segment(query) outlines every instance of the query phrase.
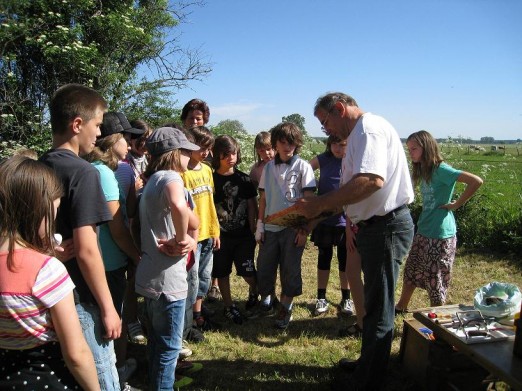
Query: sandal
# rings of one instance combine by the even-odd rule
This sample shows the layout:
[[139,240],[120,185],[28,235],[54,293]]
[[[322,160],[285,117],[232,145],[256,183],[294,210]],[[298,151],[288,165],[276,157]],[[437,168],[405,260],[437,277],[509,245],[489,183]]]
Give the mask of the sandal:
[[351,337],[358,338],[362,336],[363,329],[358,326],[357,323],[351,325],[346,328],[342,329],[338,332],[341,337]]

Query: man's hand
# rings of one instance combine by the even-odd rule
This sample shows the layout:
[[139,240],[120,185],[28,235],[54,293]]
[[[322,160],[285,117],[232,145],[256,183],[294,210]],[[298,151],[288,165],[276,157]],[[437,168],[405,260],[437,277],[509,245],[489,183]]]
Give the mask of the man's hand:
[[113,305],[111,310],[110,308],[107,313],[102,313],[102,319],[106,332],[103,337],[106,339],[112,340],[117,339],[121,336],[122,324],[121,320]]
[[298,212],[304,216],[309,219],[316,217],[323,211],[323,206],[321,201],[321,197],[317,197],[307,197],[299,199],[294,205],[297,209]]

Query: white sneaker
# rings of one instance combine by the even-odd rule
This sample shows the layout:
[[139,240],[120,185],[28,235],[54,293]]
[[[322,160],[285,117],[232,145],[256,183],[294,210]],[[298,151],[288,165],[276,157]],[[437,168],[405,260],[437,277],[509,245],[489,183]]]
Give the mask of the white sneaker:
[[353,305],[354,307],[353,301],[350,299],[343,299],[340,304],[341,312],[349,316],[353,315],[354,314],[354,310]]
[[146,337],[144,335],[141,325],[141,324],[138,319],[137,321],[129,323],[128,323],[127,327],[128,331],[128,336],[132,343],[143,343],[146,341]]
[[125,364],[121,367],[117,368],[120,384],[127,382],[129,378],[130,378],[137,368],[137,362],[134,358],[130,358],[125,361]]
[[184,340],[182,342],[182,348],[179,353],[179,360],[183,360],[192,355],[193,352],[192,351],[188,346],[188,342]]
[[320,315],[326,312],[328,309],[329,304],[328,303],[326,300],[327,299],[317,299],[315,310],[315,315]]

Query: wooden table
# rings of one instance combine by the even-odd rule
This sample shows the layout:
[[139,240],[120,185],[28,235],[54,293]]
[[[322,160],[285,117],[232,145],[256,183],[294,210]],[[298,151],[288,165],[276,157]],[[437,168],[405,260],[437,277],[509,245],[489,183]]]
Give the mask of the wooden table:
[[[516,390],[522,390],[522,359],[513,355],[514,339],[485,343],[467,344],[450,332],[447,328],[440,324],[436,323],[435,319],[431,319],[426,315],[432,308],[426,308],[418,310],[413,313],[414,318],[434,332],[436,338],[444,341],[453,346],[463,353],[479,365],[509,385]],[[468,310],[471,308],[461,305],[434,307],[433,310],[437,312],[450,312],[454,313],[458,311]]]

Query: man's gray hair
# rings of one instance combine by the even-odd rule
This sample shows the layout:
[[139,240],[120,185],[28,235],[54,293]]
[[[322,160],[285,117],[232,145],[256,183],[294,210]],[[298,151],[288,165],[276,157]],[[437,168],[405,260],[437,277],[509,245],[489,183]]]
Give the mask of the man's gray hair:
[[357,102],[350,96],[346,94],[339,92],[332,92],[325,95],[317,99],[314,109],[314,115],[316,114],[319,108],[327,112],[331,112],[336,103],[340,101],[349,106],[353,106],[358,107]]

